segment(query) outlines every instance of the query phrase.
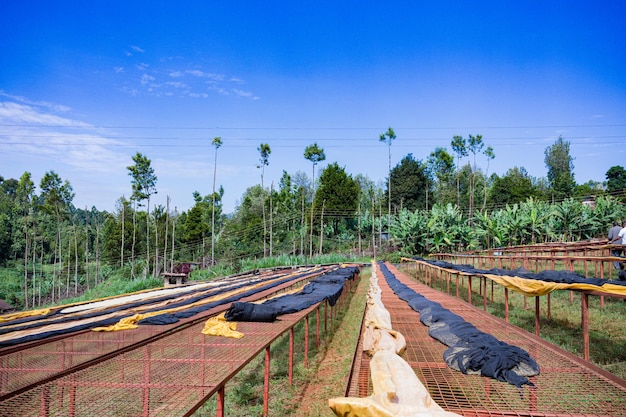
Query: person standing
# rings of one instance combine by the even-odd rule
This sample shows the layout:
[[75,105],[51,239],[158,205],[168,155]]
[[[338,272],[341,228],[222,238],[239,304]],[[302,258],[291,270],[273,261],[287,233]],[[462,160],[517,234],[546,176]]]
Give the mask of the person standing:
[[[608,235],[608,239],[609,243],[613,243],[619,236],[619,234],[622,229],[617,221],[613,225],[609,230]],[[611,248],[611,256],[618,257],[622,254],[622,248]],[[620,267],[620,262],[616,261],[617,262],[613,262],[614,268],[619,271]]]

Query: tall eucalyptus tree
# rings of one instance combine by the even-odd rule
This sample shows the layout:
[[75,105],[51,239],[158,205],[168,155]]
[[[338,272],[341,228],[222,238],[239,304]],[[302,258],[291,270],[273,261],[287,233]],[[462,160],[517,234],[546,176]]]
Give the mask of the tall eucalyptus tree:
[[132,157],[135,164],[127,167],[129,174],[132,178],[131,183],[133,192],[132,197],[135,201],[147,200],[146,231],[146,268],[149,275],[150,263],[150,246],[149,242],[150,238],[150,196],[157,193],[156,186],[157,178],[151,165],[151,160],[146,156],[138,152]]
[[[33,205],[35,197],[35,186],[31,178],[31,172],[24,172],[19,180],[16,191],[16,199],[17,207],[21,215],[22,232],[24,237],[24,305],[27,310],[29,307],[28,282],[28,264],[29,260],[30,246],[35,244],[35,223]],[[30,239],[31,227],[33,230],[33,236],[32,240]],[[32,288],[35,288],[34,283]]]
[[[67,180],[63,182],[59,175],[53,171],[49,171],[44,174],[40,183],[41,195],[43,202],[42,208],[45,212],[55,215],[57,230],[54,265],[53,268],[53,286],[52,293],[54,301],[54,285],[57,281],[57,261],[62,262],[62,254],[61,225],[62,220],[68,217],[69,212],[74,196],[72,187]],[[59,282],[58,292],[59,298],[61,288]],[[60,264],[59,270],[62,268]]]
[[391,147],[392,143],[397,137],[394,130],[390,126],[387,131],[380,134],[379,137],[379,142],[385,142],[388,146],[388,228],[391,223]]
[[215,137],[212,141],[212,145],[215,149],[214,164],[213,183],[212,194],[212,216],[211,239],[212,239],[211,246],[211,265],[215,264],[215,207],[216,193],[215,189],[216,185],[217,154],[218,149],[222,146],[223,142],[221,137]]
[[315,143],[306,147],[304,153],[304,158],[312,162],[313,167],[312,180],[312,196],[311,213],[310,236],[310,251],[309,256],[312,257],[313,253],[313,219],[315,196],[315,166],[320,162],[325,160],[326,158],[323,148],[318,147],[317,143]]
[[456,169],[457,175],[457,205],[460,206],[460,160],[464,157],[468,156],[468,151],[467,146],[466,139],[461,136],[457,135],[452,137],[451,146],[457,158],[457,165]]
[[429,176],[436,178],[435,192],[436,194],[434,200],[440,204],[448,202],[445,196],[449,193],[445,192],[449,189],[449,181],[454,171],[454,159],[445,148],[438,147],[430,153],[426,161],[426,164],[428,168]]
[[487,181],[489,181],[489,174],[488,176],[489,168],[489,161],[494,159],[495,158],[495,154],[492,147],[488,146],[484,151],[483,154],[486,156],[487,160],[487,166],[485,174],[485,182],[484,191],[483,202],[482,211],[484,211],[486,207],[487,195]]
[[264,257],[268,256],[267,255],[267,241],[266,243],[267,230],[265,210],[265,201],[264,178],[264,172],[265,166],[269,165],[269,156],[271,153],[271,149],[268,143],[261,143],[257,149],[260,155],[260,165],[257,165],[257,168],[261,168],[261,186],[262,204],[263,226],[263,245]]
[[475,180],[477,168],[476,159],[476,154],[481,152],[484,146],[483,138],[480,134],[475,136],[470,134],[467,141],[467,150],[472,153],[473,157],[473,166],[470,172],[470,184],[469,207],[469,213],[473,214],[474,210],[475,188]]

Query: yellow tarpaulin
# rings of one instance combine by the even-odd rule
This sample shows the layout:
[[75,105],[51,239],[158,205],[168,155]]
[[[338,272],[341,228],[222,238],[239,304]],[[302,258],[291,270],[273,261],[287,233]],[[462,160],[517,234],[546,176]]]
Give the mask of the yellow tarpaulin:
[[220,336],[240,339],[245,335],[242,333],[237,331],[237,323],[227,321],[224,316],[225,312],[219,315],[208,319],[201,333],[206,335],[213,336]]
[[20,312],[13,313],[0,316],[0,323],[2,323],[22,318],[30,317],[35,316],[44,316],[50,313],[51,309],[40,309],[38,310],[32,310]]

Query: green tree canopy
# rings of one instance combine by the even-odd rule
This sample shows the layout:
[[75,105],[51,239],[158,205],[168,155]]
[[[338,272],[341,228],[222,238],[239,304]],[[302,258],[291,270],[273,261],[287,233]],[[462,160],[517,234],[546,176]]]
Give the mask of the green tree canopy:
[[530,197],[537,196],[537,191],[536,191],[531,178],[523,167],[515,167],[508,170],[504,176],[500,177],[496,175],[493,176],[493,182],[489,196],[489,202],[491,206],[500,207],[510,204],[519,203],[525,201]]
[[391,185],[395,191],[391,201],[393,206],[399,209],[401,207],[412,211],[419,208],[425,208],[426,191],[429,187],[428,174],[427,165],[418,160],[414,159],[412,154],[408,153],[391,171],[390,178]]
[[336,162],[327,166],[320,175],[320,184],[315,196],[315,203],[316,207],[325,207],[325,212],[333,213],[333,221],[335,233],[337,231],[340,220],[344,218],[352,218],[358,206],[358,201],[360,189],[358,184],[351,176],[346,173],[344,168],[340,167]]
[[552,145],[547,147],[545,151],[545,164],[548,170],[547,176],[553,193],[554,198],[560,200],[572,196],[576,184],[573,172],[574,168],[573,159],[570,154],[570,142],[563,139],[560,135],[556,142]]
[[612,193],[623,191],[626,187],[626,170],[621,166],[613,166],[606,172],[607,186],[607,192]]
[[149,200],[150,196],[157,193],[156,186],[157,178],[151,165],[151,160],[146,156],[138,152],[131,158],[135,164],[127,167],[128,173],[131,177],[132,195],[131,200],[141,201],[147,199]]

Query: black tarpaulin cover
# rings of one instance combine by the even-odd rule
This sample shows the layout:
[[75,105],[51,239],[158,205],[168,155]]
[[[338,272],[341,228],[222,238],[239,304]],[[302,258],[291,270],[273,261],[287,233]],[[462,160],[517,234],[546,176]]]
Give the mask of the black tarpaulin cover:
[[[312,280],[299,292],[273,298],[266,301],[260,304],[256,304],[241,302],[234,303],[225,313],[225,318],[229,321],[238,321],[261,322],[272,321],[279,315],[294,313],[305,309],[323,301],[327,300],[332,307],[335,304],[342,292],[344,284],[346,280],[353,279],[359,271],[358,267],[343,267],[327,273]],[[268,320],[273,316],[273,320]]]
[[450,269],[470,274],[479,275],[514,276],[527,279],[566,284],[578,284],[595,285],[601,287],[607,284],[626,286],[626,281],[601,279],[602,278],[587,278],[575,272],[563,270],[546,270],[535,273],[531,272],[524,268],[519,268],[510,270],[495,268],[487,270],[478,269],[469,264],[453,264],[445,261],[427,260],[417,257],[412,258],[441,268]]
[[447,365],[466,374],[476,373],[509,383],[519,387],[525,384],[533,385],[526,377],[540,374],[539,364],[524,350],[501,341],[491,335],[481,331],[458,315],[442,307],[439,303],[431,301],[408,287],[397,279],[384,263],[379,262],[381,272],[394,292],[401,299],[405,301],[416,311],[420,313],[420,321],[429,327],[429,335],[450,347],[444,352],[443,357]]

